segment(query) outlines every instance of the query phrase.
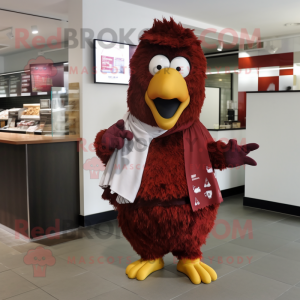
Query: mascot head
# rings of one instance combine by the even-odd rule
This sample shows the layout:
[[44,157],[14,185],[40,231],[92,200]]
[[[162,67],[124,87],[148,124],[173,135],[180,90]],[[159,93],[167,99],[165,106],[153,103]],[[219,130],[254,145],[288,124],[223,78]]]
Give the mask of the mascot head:
[[198,120],[205,97],[206,60],[200,45],[200,42],[195,35],[192,30],[183,28],[181,24],[177,24],[171,17],[170,22],[163,18],[163,21],[155,20],[152,28],[144,32],[140,39],[140,42],[130,62],[131,73],[128,94],[128,103],[129,111],[139,120],[152,126],[157,126],[166,130]]

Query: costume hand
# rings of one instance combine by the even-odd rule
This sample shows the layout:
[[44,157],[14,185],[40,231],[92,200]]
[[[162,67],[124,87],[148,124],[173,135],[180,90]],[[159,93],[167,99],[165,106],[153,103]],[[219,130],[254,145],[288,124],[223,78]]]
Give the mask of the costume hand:
[[224,149],[224,155],[228,168],[232,168],[246,164],[250,165],[255,166],[257,165],[256,161],[246,155],[255,150],[259,148],[259,145],[255,143],[252,143],[241,146],[238,145],[236,140],[231,139],[228,143]]
[[124,145],[124,140],[126,137],[129,141],[133,139],[133,133],[129,131],[124,129],[124,120],[120,119],[118,122],[107,129],[102,138],[102,146],[106,148],[108,147],[108,148],[112,150],[117,149],[122,149]]

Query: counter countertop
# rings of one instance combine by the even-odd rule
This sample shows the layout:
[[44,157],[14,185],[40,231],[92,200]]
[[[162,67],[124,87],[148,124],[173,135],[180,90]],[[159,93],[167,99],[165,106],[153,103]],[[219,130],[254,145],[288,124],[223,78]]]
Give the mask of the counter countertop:
[[7,133],[0,133],[0,143],[12,144],[16,145],[33,144],[55,143],[80,141],[81,140],[79,136],[60,136],[55,137],[40,135],[25,134]]

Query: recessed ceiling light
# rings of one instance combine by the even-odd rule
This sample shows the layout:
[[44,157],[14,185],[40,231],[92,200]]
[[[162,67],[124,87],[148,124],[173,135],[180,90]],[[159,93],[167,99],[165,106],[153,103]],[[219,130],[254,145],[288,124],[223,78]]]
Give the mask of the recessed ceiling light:
[[284,26],[299,26],[300,24],[300,23],[288,23],[284,24]]
[[32,34],[37,34],[38,33],[38,29],[36,25],[32,25],[34,26],[31,26]]
[[10,31],[6,34],[8,38],[13,39],[14,37],[13,28],[10,28]]
[[219,79],[219,81],[222,81],[222,79]]

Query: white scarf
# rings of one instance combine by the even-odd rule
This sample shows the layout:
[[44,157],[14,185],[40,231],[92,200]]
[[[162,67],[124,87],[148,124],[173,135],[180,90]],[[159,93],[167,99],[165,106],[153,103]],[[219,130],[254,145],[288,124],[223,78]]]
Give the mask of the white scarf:
[[140,186],[148,153],[150,144],[153,138],[155,138],[165,133],[167,131],[157,127],[153,127],[140,121],[128,112],[124,117],[125,125],[125,130],[128,130],[132,132],[134,137],[132,141],[124,140],[124,147],[119,150],[115,149],[107,164],[100,181],[100,187],[105,188],[109,186],[112,194],[116,193],[118,194],[117,201],[119,203],[132,203],[134,202]]

